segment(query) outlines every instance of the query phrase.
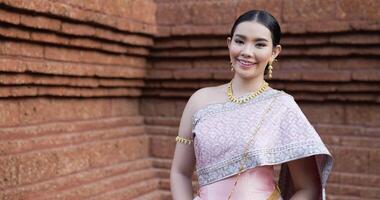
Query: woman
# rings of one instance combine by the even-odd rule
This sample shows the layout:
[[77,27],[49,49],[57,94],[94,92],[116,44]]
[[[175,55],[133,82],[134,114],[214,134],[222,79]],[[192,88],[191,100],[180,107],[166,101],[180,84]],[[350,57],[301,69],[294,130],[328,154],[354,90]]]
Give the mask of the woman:
[[[185,107],[180,123],[179,134],[176,138],[177,144],[175,150],[170,177],[173,200],[221,200],[225,199],[242,200],[287,199],[298,200],[325,199],[325,190],[327,179],[332,166],[332,157],[315,130],[311,125],[290,94],[271,88],[264,79],[265,74],[270,78],[272,74],[272,64],[281,51],[280,41],[281,33],[280,26],[273,16],[264,11],[254,10],[245,13],[236,20],[227,41],[230,56],[231,66],[234,76],[229,83],[213,87],[208,87],[200,89],[191,96]],[[195,165],[200,188],[197,196],[193,198],[192,177]],[[275,184],[273,165],[281,164],[279,184]]]

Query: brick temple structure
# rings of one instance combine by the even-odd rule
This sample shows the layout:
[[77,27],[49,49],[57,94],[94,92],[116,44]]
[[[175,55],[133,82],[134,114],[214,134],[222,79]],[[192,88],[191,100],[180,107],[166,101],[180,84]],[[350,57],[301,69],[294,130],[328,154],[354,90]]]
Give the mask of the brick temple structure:
[[274,68],[272,80],[268,81],[273,88],[283,90],[293,95],[334,156],[335,162],[327,190],[329,200],[372,200],[380,198],[380,1],[374,0],[150,0],[0,0],[0,200],[118,200],[125,199],[148,200],[171,199],[169,183],[170,165],[181,115],[189,96],[199,88],[226,83],[232,78],[229,63],[226,40],[234,19],[243,12],[250,9],[266,9],[279,20],[283,30],[283,50]]

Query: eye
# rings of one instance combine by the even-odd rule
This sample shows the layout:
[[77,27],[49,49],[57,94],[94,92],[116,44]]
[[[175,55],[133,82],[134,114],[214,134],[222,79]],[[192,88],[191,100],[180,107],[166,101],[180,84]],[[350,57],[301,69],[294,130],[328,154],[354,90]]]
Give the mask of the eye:
[[264,43],[257,43],[256,46],[262,48],[260,47],[265,47],[267,45]]
[[244,42],[243,41],[239,39],[235,39],[235,41],[234,39],[235,43],[239,44],[243,44]]

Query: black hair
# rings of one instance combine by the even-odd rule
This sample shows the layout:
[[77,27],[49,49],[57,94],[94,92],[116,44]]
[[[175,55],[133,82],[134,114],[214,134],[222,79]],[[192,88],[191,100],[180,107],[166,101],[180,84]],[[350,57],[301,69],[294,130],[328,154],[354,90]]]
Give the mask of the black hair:
[[[261,24],[268,28],[270,30],[271,34],[272,41],[273,47],[275,47],[280,44],[281,34],[281,29],[279,24],[275,18],[268,12],[263,10],[251,10],[244,13],[238,17],[235,21],[233,25],[230,33],[230,37],[232,38],[234,34],[236,28],[240,23],[248,21],[253,21]],[[265,72],[264,74],[266,75],[268,70],[266,66]]]
[[281,29],[278,22],[277,21],[271,14],[266,11],[262,10],[251,10],[244,13],[237,18],[234,23],[231,30],[230,37],[232,38],[233,35],[237,26],[238,25],[243,22],[250,21],[258,22],[266,27],[270,30],[273,43],[274,47],[280,43],[281,35]]

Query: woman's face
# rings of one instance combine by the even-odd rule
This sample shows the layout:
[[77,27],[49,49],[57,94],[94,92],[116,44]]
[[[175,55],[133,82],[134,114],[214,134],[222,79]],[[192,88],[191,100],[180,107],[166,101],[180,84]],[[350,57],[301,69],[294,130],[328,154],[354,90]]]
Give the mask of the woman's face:
[[264,76],[265,67],[270,60],[273,61],[274,59],[279,53],[282,47],[278,44],[276,48],[273,48],[271,34],[270,30],[263,25],[259,23],[252,21],[247,21],[239,24],[236,28],[233,37],[227,39],[228,46],[231,61],[236,74],[243,78],[247,79],[259,76]]

